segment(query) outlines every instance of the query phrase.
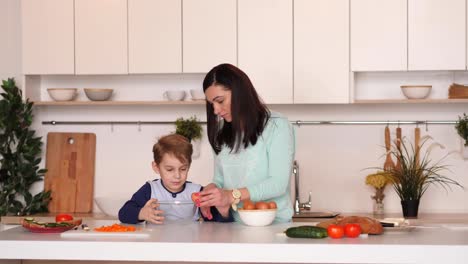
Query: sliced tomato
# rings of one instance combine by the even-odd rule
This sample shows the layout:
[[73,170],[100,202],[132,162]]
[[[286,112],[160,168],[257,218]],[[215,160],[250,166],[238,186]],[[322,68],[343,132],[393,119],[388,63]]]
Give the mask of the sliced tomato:
[[338,225],[332,224],[328,226],[327,231],[329,237],[334,238],[342,238],[344,236],[344,232],[345,232],[343,227]]
[[56,214],[55,220],[56,222],[60,222],[71,221],[73,220],[73,216],[68,214],[58,214],[57,216]]
[[344,231],[346,236],[352,238],[358,237],[361,233],[361,228],[359,224],[353,223],[349,223],[344,226]]

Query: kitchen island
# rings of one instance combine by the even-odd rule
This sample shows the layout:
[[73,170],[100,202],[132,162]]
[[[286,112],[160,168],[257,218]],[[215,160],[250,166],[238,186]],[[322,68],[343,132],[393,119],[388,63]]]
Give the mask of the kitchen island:
[[[32,233],[19,226],[0,232],[0,259],[33,260],[40,260],[139,261],[212,262],[304,263],[468,263],[468,225],[454,224],[448,226],[440,225],[420,226],[409,230],[387,232],[382,235],[354,238],[332,239],[299,239],[286,237],[283,232],[287,227],[306,224],[300,223],[276,224],[265,227],[251,227],[238,223],[178,222],[161,225],[142,225],[138,233],[147,236],[130,237],[100,237],[90,233],[81,236],[83,230],[67,231],[71,236],[56,234],[42,234]],[[86,220],[87,224],[92,227],[116,223],[110,220]]]

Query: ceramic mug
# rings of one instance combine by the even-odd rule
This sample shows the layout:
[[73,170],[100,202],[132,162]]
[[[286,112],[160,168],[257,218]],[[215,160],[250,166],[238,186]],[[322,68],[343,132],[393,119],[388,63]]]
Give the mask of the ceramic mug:
[[185,91],[166,91],[163,93],[163,97],[168,100],[173,101],[180,101],[184,100],[186,93]]

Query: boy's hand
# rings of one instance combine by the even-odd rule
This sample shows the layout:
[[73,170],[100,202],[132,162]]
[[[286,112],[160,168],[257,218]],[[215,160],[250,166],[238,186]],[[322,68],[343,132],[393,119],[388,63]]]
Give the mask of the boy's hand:
[[140,210],[138,217],[139,220],[142,220],[156,224],[163,224],[164,222],[164,211],[160,210],[158,210],[159,205],[158,200],[153,198],[153,199],[148,200],[144,207]]

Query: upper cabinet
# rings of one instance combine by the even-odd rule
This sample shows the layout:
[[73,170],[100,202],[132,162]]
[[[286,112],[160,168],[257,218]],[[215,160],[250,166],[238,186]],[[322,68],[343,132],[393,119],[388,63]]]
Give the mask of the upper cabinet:
[[351,71],[403,71],[407,69],[407,0],[351,0]]
[[74,14],[73,0],[23,0],[21,4],[22,18],[22,44],[23,74],[74,74],[75,70],[74,65],[74,22],[73,18]]
[[129,45],[128,49],[129,71],[130,74],[135,73],[139,74],[150,73],[182,73],[182,25],[181,0],[128,0],[128,24],[129,28],[128,37]]
[[236,12],[237,8],[237,0],[183,0],[183,63],[183,72],[192,73],[205,73],[215,66],[221,63],[230,63],[237,66],[237,16]]
[[292,57],[293,51],[292,42],[293,21],[292,12],[292,0],[238,0],[238,63],[240,68],[248,74],[261,98],[267,103],[293,103],[293,72]]
[[349,84],[350,80],[349,57],[349,0],[294,0],[294,103],[349,103],[350,99]]
[[408,51],[409,55],[408,66],[408,70],[463,70],[467,67],[465,66],[466,50],[466,9],[466,0],[408,0]]
[[75,0],[75,52],[76,74],[128,74],[127,51],[127,0]]

